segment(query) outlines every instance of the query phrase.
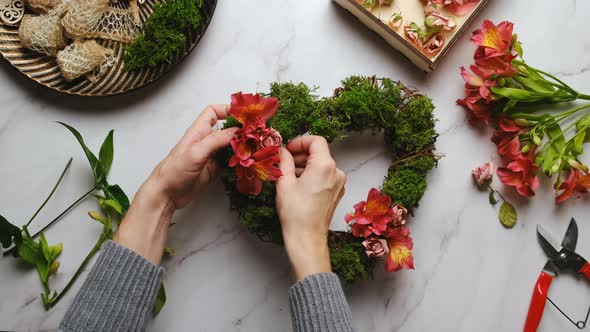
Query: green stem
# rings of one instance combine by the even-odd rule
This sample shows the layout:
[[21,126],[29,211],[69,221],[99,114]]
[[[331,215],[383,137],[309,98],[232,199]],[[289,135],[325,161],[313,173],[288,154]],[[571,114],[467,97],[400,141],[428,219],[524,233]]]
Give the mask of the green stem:
[[578,95],[577,91],[575,90],[567,84],[555,76],[546,72],[543,71],[529,66],[529,68],[530,68],[550,78],[563,85],[564,87],[565,88],[576,95]]
[[559,122],[576,113],[581,110],[588,108],[590,108],[590,104],[586,104],[579,107],[575,108],[571,110],[558,115],[555,118],[556,122]]
[[581,99],[586,100],[590,100],[590,95],[586,94],[578,94],[578,98]]
[[45,206],[53,195],[57,189],[69,168],[72,162],[73,158],[71,156],[70,158],[57,181],[53,187],[51,191],[44,201],[34,214],[29,220],[26,224],[25,227],[29,226],[31,223]]
[[[84,199],[90,195],[94,190],[95,192],[95,188],[93,188],[80,197],[55,218],[32,236],[33,239],[39,236],[40,234],[48,229],[59,220],[74,207]],[[17,248],[13,247],[3,253],[3,256],[7,256],[16,252]],[[28,227],[24,227],[25,230]]]
[[86,266],[92,258],[98,251],[107,238],[107,236],[103,233],[99,238],[92,249],[78,268],[70,280],[62,290],[48,305],[49,309],[50,308],[57,304],[60,300],[67,292],[75,282]]
[[80,197],[55,218],[49,223],[40,230],[33,235],[33,238],[35,238],[55,224],[58,221],[73,208],[79,203],[87,197],[93,192],[96,191],[94,187]]

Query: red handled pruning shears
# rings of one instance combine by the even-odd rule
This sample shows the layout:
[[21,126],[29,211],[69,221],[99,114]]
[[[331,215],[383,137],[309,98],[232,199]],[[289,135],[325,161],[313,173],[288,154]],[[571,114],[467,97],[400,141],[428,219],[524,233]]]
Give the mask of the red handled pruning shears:
[[[572,218],[562,242],[561,246],[557,245],[544,229],[538,224],[537,231],[538,239],[543,249],[549,258],[542,271],[535,286],[531,301],[525,326],[523,332],[535,332],[540,324],[552,280],[562,271],[576,272],[590,280],[590,264],[581,256],[575,252],[578,235],[578,228],[575,220]],[[566,315],[569,320],[580,329],[584,328],[587,325],[585,321],[574,322]]]

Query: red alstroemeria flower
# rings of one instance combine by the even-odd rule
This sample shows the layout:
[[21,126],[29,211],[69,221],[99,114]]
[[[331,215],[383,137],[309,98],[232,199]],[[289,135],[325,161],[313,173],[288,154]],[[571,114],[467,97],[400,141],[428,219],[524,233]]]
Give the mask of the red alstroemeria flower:
[[244,129],[240,129],[236,131],[236,132],[230,142],[230,144],[235,154],[230,158],[229,162],[229,166],[233,167],[239,164],[244,167],[248,167],[254,163],[252,156],[255,151],[257,146],[259,143],[258,141],[250,137],[245,133]]
[[508,62],[501,58],[497,57],[493,57],[491,58],[480,58],[475,60],[475,64],[470,66],[470,69],[477,75],[482,78],[486,80],[490,78],[494,79],[500,77],[510,77],[514,76],[518,73],[517,69],[512,66],[510,62]]
[[590,174],[581,171],[576,169],[571,169],[570,173],[566,181],[560,184],[558,191],[562,191],[555,199],[556,203],[563,203],[576,193],[582,193],[587,192],[590,188]]
[[253,163],[248,167],[240,165],[237,169],[237,188],[239,192],[245,195],[259,195],[262,189],[262,183],[266,181],[277,181],[282,175],[282,173],[278,167],[280,161],[279,150],[279,146],[270,146],[256,151],[252,156]]
[[530,197],[535,195],[534,190],[538,189],[539,185],[539,180],[536,174],[538,168],[534,163],[535,153],[533,148],[527,155],[521,155],[511,162],[504,168],[498,168],[497,173],[501,181],[506,185],[515,187],[519,194],[523,196]]
[[239,92],[232,95],[231,98],[230,114],[238,121],[245,126],[255,123],[255,127],[264,127],[265,121],[269,119],[277,112],[279,105],[277,98],[265,98],[259,94],[254,95],[252,94],[244,94]]
[[389,246],[389,252],[385,264],[386,271],[393,272],[403,269],[414,269],[414,261],[412,252],[413,246],[413,242],[410,236],[409,228],[405,226],[390,229],[385,235],[388,240]]
[[354,214],[346,214],[345,219],[348,224],[354,221],[352,225],[352,234],[357,237],[362,237],[366,238],[373,233],[376,235],[380,235],[386,231],[388,223],[389,223],[393,220],[394,214],[391,205],[391,199],[389,196],[381,194],[379,190],[373,187],[368,194],[367,200],[359,202],[354,206],[355,210]]
[[496,130],[491,140],[496,144],[498,150],[498,154],[508,160],[513,160],[521,156],[521,146],[519,137],[525,130],[516,124],[513,120],[506,118],[502,118],[499,122]]
[[457,100],[456,103],[464,107],[469,113],[474,123],[485,123],[486,125],[489,123],[489,119],[494,108],[493,104],[488,103],[484,100],[479,98],[466,97],[466,98]]
[[484,80],[483,78],[476,74],[471,73],[462,66],[460,68],[462,76],[465,82],[465,91],[467,95],[473,97],[480,97],[488,101],[492,101],[493,98],[490,88],[497,85],[497,81],[488,80]]
[[513,23],[506,21],[502,22],[496,26],[494,23],[488,20],[484,20],[481,29],[474,31],[471,39],[476,45],[484,47],[485,56],[487,57],[506,56],[504,55],[511,56],[511,52],[513,27]]

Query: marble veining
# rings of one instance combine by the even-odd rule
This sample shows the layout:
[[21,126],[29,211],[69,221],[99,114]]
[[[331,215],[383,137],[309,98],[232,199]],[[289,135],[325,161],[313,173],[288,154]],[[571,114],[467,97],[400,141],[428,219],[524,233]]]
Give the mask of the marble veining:
[[[509,191],[503,191],[517,206],[521,220],[512,231],[504,229],[496,219],[497,208],[489,207],[486,193],[476,190],[468,173],[474,165],[487,161],[499,162],[488,131],[471,127],[454,101],[464,93],[458,67],[470,64],[474,48],[469,42],[469,34],[463,35],[434,73],[424,74],[344,11],[328,0],[305,1],[278,0],[262,3],[242,0],[220,1],[208,31],[195,51],[166,78],[143,90],[113,98],[95,99],[61,96],[29,82],[4,64],[0,65],[0,157],[0,213],[15,223],[24,223],[44,197],[70,155],[75,160],[61,187],[32,228],[48,221],[90,186],[91,177],[82,152],[69,134],[52,122],[58,120],[75,125],[96,150],[109,129],[115,129],[115,159],[110,179],[131,195],[204,107],[210,103],[228,102],[230,94],[237,91],[267,91],[269,81],[303,81],[318,88],[318,95],[330,95],[341,79],[351,74],[376,75],[396,78],[430,96],[437,106],[438,152],[445,156],[429,177],[429,188],[410,223],[415,245],[416,270],[390,274],[377,267],[373,280],[345,286],[357,331],[453,331],[521,331],[535,282],[546,259],[535,237],[535,225],[540,223],[557,236],[562,235],[571,216],[577,217],[580,229],[579,252],[590,258],[590,222],[587,197],[555,207],[550,181],[542,181],[542,189],[534,199],[526,202]],[[150,331],[292,331],[286,292],[291,284],[286,256],[281,247],[263,242],[240,227],[220,184],[215,182],[198,197],[197,202],[176,214],[168,243],[176,253],[163,262],[169,303],[149,325]],[[489,3],[471,30],[485,18],[514,21],[529,63],[566,79],[579,90],[590,92],[590,69],[586,55],[590,45],[587,25],[590,2],[538,0],[533,7],[526,1],[494,0]],[[38,296],[42,289],[36,272],[10,258],[0,257],[0,330],[55,331],[80,282],[58,306],[46,313]],[[380,184],[388,166],[388,153],[378,137],[353,137],[332,146],[337,165],[348,174],[347,190],[332,222],[333,229],[344,229],[344,216],[357,201],[364,199],[369,188]],[[61,290],[100,232],[100,227],[86,217],[86,211],[97,208],[91,200],[84,202],[46,234],[50,242],[63,241],[64,247],[59,274],[52,280],[53,287]],[[586,283],[564,274],[553,284],[550,295],[575,318],[583,318],[590,303],[590,289]],[[540,331],[576,331],[574,327],[548,305]]]

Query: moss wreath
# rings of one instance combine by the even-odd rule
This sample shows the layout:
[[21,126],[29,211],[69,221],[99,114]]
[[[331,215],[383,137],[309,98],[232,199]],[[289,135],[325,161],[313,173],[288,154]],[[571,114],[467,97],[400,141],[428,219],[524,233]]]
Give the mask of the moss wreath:
[[[389,78],[351,76],[342,81],[342,86],[336,89],[332,97],[321,98],[314,94],[315,90],[302,83],[272,83],[268,94],[263,96],[277,98],[280,106],[274,117],[269,120],[269,125],[280,132],[285,142],[307,133],[322,136],[330,142],[344,138],[347,132],[370,132],[374,134],[383,133],[386,144],[392,151],[392,161],[381,188],[381,193],[391,197],[391,204],[399,204],[411,211],[417,207],[427,187],[426,177],[430,170],[436,166],[439,158],[434,153],[437,134],[435,130],[434,106],[431,99]],[[231,208],[238,211],[240,223],[262,240],[282,244],[281,228],[275,207],[275,183],[264,182],[262,192],[256,196],[245,196],[236,190],[237,175],[234,169],[227,166],[234,150],[227,148],[220,151],[217,157],[221,170],[221,179],[230,198]],[[349,231],[329,231],[330,258],[333,271],[349,283],[370,277],[377,258],[369,258],[362,243],[364,239],[356,237]],[[229,117],[223,128],[240,126],[236,119]]]

